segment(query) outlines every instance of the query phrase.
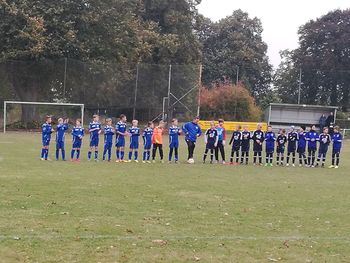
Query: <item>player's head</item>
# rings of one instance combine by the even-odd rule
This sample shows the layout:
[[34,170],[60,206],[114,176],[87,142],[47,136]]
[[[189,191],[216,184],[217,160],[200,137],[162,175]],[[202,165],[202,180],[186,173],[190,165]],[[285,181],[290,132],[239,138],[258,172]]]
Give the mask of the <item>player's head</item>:
[[214,121],[210,121],[210,128],[213,129],[215,128],[215,122]]
[[99,115],[95,114],[93,116],[93,120],[94,122],[98,122],[99,120]]
[[243,127],[244,131],[248,131],[248,125],[244,125]]
[[291,126],[290,127],[290,132],[293,132],[295,130],[295,126],[293,125]]
[[267,129],[270,133],[272,130],[272,126],[270,125],[268,125]]
[[162,120],[160,120],[158,126],[158,127],[163,128],[165,126],[165,122]]
[[122,114],[120,116],[120,121],[125,122],[127,121],[126,115]]
[[306,127],[302,125],[301,127],[300,125],[299,132],[304,132],[306,128],[304,128]]
[[198,123],[200,119],[199,116],[197,116],[193,118],[193,123],[197,123],[196,124]]
[[106,124],[110,126],[111,124],[112,126],[112,119],[111,118],[107,118],[106,120]]
[[52,117],[49,115],[48,114],[45,118],[45,120],[47,123],[51,123],[52,121]]
[[240,131],[241,129],[241,125],[237,125],[236,127],[236,131]]
[[139,126],[138,125],[138,120],[133,120],[132,122],[132,126],[135,127]]
[[151,121],[149,121],[147,125],[147,127],[152,128],[154,127],[154,123]]
[[172,120],[172,125],[177,126],[178,124],[178,119],[174,118]]
[[59,118],[58,121],[59,124],[63,124],[64,121],[63,118]]
[[259,122],[257,125],[257,130],[261,130],[262,128],[262,126]]
[[223,126],[224,122],[224,120],[223,119],[219,119],[218,122],[219,126]]
[[76,123],[75,121],[77,127],[81,126],[81,119],[76,119]]
[[329,132],[328,127],[324,127],[323,129],[323,133],[326,134],[328,134],[328,130]]
[[280,129],[279,132],[282,136],[283,135],[285,134],[285,129]]
[[314,125],[312,125],[311,128],[311,130],[316,130],[316,126]]
[[339,126],[335,126],[334,128],[334,132],[336,132],[336,133],[340,131],[340,127]]

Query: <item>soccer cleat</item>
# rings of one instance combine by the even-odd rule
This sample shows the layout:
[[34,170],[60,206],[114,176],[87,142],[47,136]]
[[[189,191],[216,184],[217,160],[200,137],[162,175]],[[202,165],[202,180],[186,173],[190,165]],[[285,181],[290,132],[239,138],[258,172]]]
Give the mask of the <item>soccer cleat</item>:
[[148,160],[147,163],[150,164],[151,164],[151,161]]
[[266,163],[265,166],[266,167],[270,164]]
[[154,160],[152,160],[152,163],[156,163],[156,161]]
[[135,163],[139,163],[139,161],[138,160],[134,160]]
[[311,165],[311,168],[315,168],[315,165]]
[[40,158],[41,161],[45,161],[45,159],[44,158]]
[[175,164],[178,164],[179,163],[178,160],[175,160]]
[[299,164],[299,167],[302,167],[302,164]]
[[333,167],[336,169],[337,169],[340,167],[338,166]]
[[324,168],[326,166],[322,163],[321,167]]
[[129,164],[131,161],[132,160],[128,160]]
[[315,167],[319,167],[319,165],[320,164],[316,163]]
[[295,167],[295,164],[293,162],[292,166]]
[[99,160],[98,159],[94,159],[95,162],[99,162]]
[[226,162],[224,161],[222,161],[222,164],[226,164]]
[[147,162],[143,160],[142,163],[146,164],[145,163]]
[[288,164],[287,162],[286,167],[289,167],[289,163]]
[[163,164],[164,162],[164,160],[162,160],[159,162]]
[[335,168],[335,166],[334,165],[331,165],[327,168],[333,169],[331,168]]

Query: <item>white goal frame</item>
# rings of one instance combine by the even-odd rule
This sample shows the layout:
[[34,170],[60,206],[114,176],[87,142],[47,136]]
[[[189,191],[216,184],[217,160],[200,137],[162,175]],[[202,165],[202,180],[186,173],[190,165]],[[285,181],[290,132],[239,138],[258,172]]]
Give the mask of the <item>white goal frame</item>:
[[8,104],[33,105],[44,105],[63,106],[77,106],[81,108],[81,120],[83,125],[84,117],[85,104],[65,103],[54,103],[38,102],[34,102],[16,101],[4,101],[4,114],[3,125],[4,125],[3,129],[3,133],[6,133],[7,112],[7,106]]

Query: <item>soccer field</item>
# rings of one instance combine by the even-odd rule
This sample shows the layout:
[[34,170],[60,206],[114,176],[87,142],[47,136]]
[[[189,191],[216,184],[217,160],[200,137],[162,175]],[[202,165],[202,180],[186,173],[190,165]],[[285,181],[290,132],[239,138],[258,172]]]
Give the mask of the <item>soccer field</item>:
[[[25,133],[0,134],[0,262],[217,262],[350,262],[350,158],[349,142],[344,145],[339,169],[237,166],[200,164],[204,145],[201,138],[195,153],[197,163],[193,165],[185,164],[185,144],[181,140],[180,164],[161,164],[86,162],[86,137],[80,163],[62,162],[44,162],[39,160],[41,138],[39,134]],[[67,137],[66,144],[67,153],[71,146]],[[49,154],[52,160],[54,155],[53,146]]]

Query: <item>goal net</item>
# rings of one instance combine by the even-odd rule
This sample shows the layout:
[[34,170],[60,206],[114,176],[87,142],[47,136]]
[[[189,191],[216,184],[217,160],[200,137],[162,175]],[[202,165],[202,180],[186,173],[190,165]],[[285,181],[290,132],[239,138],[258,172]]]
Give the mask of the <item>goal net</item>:
[[3,114],[2,119],[3,132],[11,130],[39,130],[46,116],[48,115],[52,116],[53,124],[56,124],[59,118],[70,119],[70,123],[74,126],[74,120],[79,118],[84,122],[84,104],[62,103],[31,102],[15,101],[4,101]]

